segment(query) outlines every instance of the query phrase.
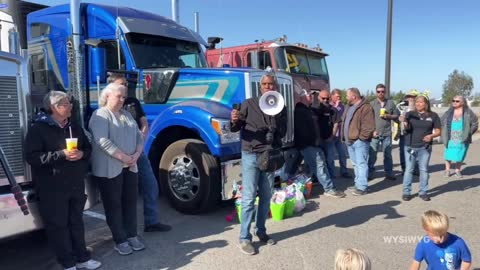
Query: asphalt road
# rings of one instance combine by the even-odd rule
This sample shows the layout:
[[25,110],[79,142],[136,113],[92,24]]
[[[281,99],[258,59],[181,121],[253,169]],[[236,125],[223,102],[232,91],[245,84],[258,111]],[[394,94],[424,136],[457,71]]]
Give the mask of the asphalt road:
[[[148,249],[128,256],[120,256],[112,250],[113,244],[108,228],[103,220],[85,215],[88,245],[93,249],[93,257],[104,263],[101,269],[111,270],[143,269],[147,270],[176,269],[333,269],[335,251],[339,248],[355,247],[366,251],[373,263],[373,269],[384,269],[393,270],[408,269],[416,244],[424,233],[420,224],[420,216],[426,210],[435,209],[445,212],[450,218],[451,232],[459,235],[465,239],[472,253],[474,269],[480,269],[480,237],[478,223],[480,172],[479,156],[480,142],[476,141],[470,148],[466,161],[463,179],[443,178],[443,147],[435,144],[431,162],[430,193],[433,199],[427,203],[416,197],[409,202],[401,201],[401,177],[394,181],[383,180],[381,170],[377,178],[369,182],[371,193],[357,198],[349,194],[343,199],[335,199],[319,195],[319,188],[314,186],[313,197],[308,202],[305,211],[281,222],[269,220],[267,226],[269,232],[279,243],[274,246],[264,246],[254,243],[260,253],[252,256],[242,254],[237,245],[240,225],[235,217],[232,223],[224,218],[234,210],[233,204],[226,203],[213,212],[198,216],[188,216],[177,213],[162,200],[161,205],[162,220],[175,228],[169,233],[143,233],[142,218],[139,214],[139,229]],[[22,269],[52,270],[63,269],[57,265],[42,233],[35,233],[0,243],[0,270]],[[342,190],[351,184],[351,180],[339,179],[337,184]],[[399,172],[398,149],[393,150],[395,169]],[[92,211],[102,214],[102,206],[97,206]],[[376,167],[381,169],[382,159],[380,155]],[[414,182],[414,191],[418,191],[418,184]],[[139,201],[138,208],[140,214],[142,207]]]

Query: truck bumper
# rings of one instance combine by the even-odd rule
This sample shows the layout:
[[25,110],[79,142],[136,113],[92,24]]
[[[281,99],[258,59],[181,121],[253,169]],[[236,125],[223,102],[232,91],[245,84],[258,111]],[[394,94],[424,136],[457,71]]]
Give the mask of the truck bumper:
[[0,235],[0,239],[36,230],[42,228],[43,226],[39,213],[38,208],[38,204],[36,200],[28,200],[31,191],[25,191],[23,192],[25,199],[26,199],[30,214],[25,216],[22,212],[17,204],[17,202],[12,194],[4,194],[0,195],[0,222],[1,226]]
[[222,200],[229,200],[235,198],[236,194],[237,194],[238,188],[241,183],[241,159],[236,159],[232,160],[226,161],[221,162],[222,184]]

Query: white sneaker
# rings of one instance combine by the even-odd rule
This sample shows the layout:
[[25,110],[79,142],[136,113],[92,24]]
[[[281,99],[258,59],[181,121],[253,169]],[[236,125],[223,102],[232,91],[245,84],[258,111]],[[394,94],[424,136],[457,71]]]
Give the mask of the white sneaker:
[[128,243],[133,250],[135,251],[139,251],[145,249],[145,247],[143,243],[138,239],[138,237],[127,238]]
[[121,255],[128,255],[134,252],[127,241],[122,243],[114,245],[114,250],[115,250]]
[[91,259],[85,262],[79,263],[76,264],[76,268],[80,269],[85,268],[89,270],[93,270],[98,268],[102,265],[101,262]]

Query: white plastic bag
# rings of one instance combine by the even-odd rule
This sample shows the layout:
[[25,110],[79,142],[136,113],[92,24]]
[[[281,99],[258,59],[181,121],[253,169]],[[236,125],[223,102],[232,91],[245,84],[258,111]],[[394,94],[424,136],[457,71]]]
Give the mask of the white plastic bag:
[[296,193],[295,198],[296,196],[295,211],[296,213],[301,212],[305,207],[306,203],[303,192],[302,192],[299,190],[297,190]]

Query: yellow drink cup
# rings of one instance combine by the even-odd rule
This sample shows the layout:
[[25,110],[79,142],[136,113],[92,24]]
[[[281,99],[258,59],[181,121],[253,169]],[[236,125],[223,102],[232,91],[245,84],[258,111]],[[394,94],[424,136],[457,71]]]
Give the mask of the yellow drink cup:
[[384,108],[380,108],[380,117],[383,117],[385,115],[386,111],[386,109]]
[[68,138],[66,139],[66,143],[67,149],[68,151],[77,150],[78,139],[76,138]]

